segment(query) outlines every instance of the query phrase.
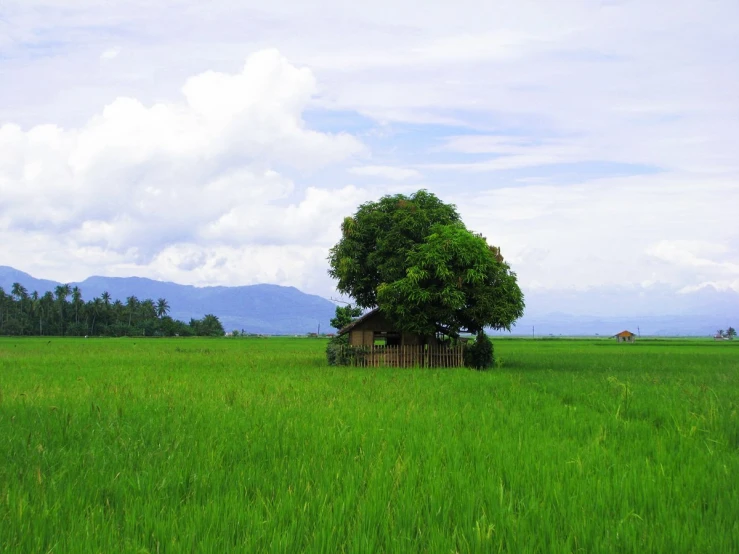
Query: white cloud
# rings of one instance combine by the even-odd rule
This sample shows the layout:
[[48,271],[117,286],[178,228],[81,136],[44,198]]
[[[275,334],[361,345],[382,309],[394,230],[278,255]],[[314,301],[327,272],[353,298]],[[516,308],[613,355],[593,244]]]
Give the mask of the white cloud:
[[688,287],[697,282],[735,280],[739,270],[736,251],[735,206],[739,204],[739,184],[728,182],[705,183],[699,189],[693,182],[674,175],[601,180],[566,186],[536,185],[503,188],[478,194],[458,193],[455,200],[465,221],[471,229],[483,233],[491,243],[501,246],[503,254],[517,272],[525,289],[530,286],[551,290],[603,287],[640,287],[645,283],[662,283],[677,288]]
[[584,146],[578,144],[571,140],[561,139],[555,140],[551,139],[532,141],[524,137],[488,135],[450,136],[438,150],[468,154],[492,154],[495,158],[478,161],[459,163],[428,164],[424,167],[437,170],[474,172],[497,171],[564,163],[570,163],[590,159],[594,157],[602,160],[608,157],[597,156]]
[[[12,124],[0,125],[0,218],[11,233],[34,239],[4,245],[6,257],[27,260],[53,247],[90,269],[101,269],[105,274],[128,265],[149,274],[169,275],[162,263],[171,259],[162,253],[181,251],[179,245],[195,245],[204,252],[224,252],[264,260],[263,266],[239,275],[235,271],[216,273],[213,255],[186,258],[178,267],[186,267],[194,272],[188,281],[208,275],[215,282],[250,281],[257,275],[272,276],[265,260],[271,257],[276,268],[283,260],[280,249],[313,251],[326,248],[330,237],[338,233],[340,219],[358,201],[366,199],[361,190],[349,187],[334,191],[309,188],[303,192],[279,168],[293,168],[297,172],[329,166],[363,153],[364,147],[354,136],[313,131],[302,120],[302,113],[317,87],[311,71],[293,66],[272,49],[251,55],[240,74],[208,72],[189,78],[182,90],[184,100],[163,102],[148,106],[133,98],[117,98],[80,128],[65,129],[55,125],[39,125],[27,130]],[[96,260],[107,261],[101,268]]]
[[118,46],[104,50],[100,55],[101,61],[109,61],[115,59],[120,54],[121,50]]
[[698,284],[685,286],[677,292],[681,294],[689,294],[699,292],[708,289],[712,289],[716,291],[723,292],[729,291],[739,293],[739,279],[731,281],[713,281],[703,282]]
[[[335,0],[270,2],[173,0],[102,3],[92,0],[12,0],[0,33],[0,71],[13,86],[0,87],[0,223],[3,259],[44,276],[66,279],[100,273],[161,275],[187,282],[237,283],[268,274],[239,261],[245,254],[269,267],[262,248],[286,267],[283,277],[330,289],[322,253],[314,264],[278,258],[282,249],[325,250],[336,237],[341,216],[351,213],[359,202],[391,192],[412,190],[417,180],[444,199],[458,204],[468,224],[502,245],[524,283],[548,289],[658,283],[681,289],[734,283],[739,259],[735,226],[739,169],[737,160],[739,4],[732,0],[707,2],[566,2],[461,0],[456,3],[378,0],[357,11]],[[590,164],[587,176],[571,177],[578,163],[591,161],[653,168],[655,174],[619,179],[598,179],[598,163]],[[370,190],[345,186],[348,174],[390,184]],[[234,60],[259,49],[241,72],[234,69]],[[557,164],[572,164],[569,176],[557,176]],[[99,62],[119,50],[114,64]],[[343,129],[365,138],[366,147]]]
[[360,166],[351,168],[349,172],[355,175],[363,176],[376,177],[398,181],[420,178],[421,174],[418,170],[399,167],[387,166],[369,165],[367,166]]
[[682,266],[699,268],[712,267],[722,268],[739,273],[739,265],[712,260],[710,257],[725,254],[730,252],[728,245],[720,243],[696,240],[661,240],[647,248],[646,253],[666,262]]

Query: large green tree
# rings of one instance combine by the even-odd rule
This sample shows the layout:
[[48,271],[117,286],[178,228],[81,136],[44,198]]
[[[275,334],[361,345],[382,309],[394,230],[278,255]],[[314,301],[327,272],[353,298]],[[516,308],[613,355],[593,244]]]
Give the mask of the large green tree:
[[346,218],[342,225],[342,238],[329,252],[329,274],[338,280],[337,288],[354,299],[363,308],[379,307],[399,328],[429,336],[439,331],[455,337],[461,331],[480,332],[483,328],[508,329],[523,314],[524,299],[516,278],[497,247],[488,245],[484,237],[473,233],[466,228],[453,205],[446,204],[427,191],[420,191],[409,196],[395,195],[361,205],[354,216]]
[[342,239],[330,251],[329,259],[330,265],[329,274],[338,280],[337,289],[353,297],[360,308],[377,307],[377,291],[380,284],[393,282],[405,277],[407,268],[406,256],[425,240],[434,224],[442,225],[462,222],[454,206],[445,204],[432,194],[422,190],[410,196],[398,195],[382,197],[379,201],[362,204],[353,216],[345,218],[342,224]]

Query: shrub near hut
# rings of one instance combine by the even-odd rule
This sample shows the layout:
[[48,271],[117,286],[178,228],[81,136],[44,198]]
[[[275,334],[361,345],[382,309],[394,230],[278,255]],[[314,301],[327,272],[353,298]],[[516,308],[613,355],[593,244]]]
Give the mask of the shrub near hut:
[[329,340],[326,347],[326,355],[327,361],[329,366],[348,365],[349,361],[347,357],[348,346],[349,344],[348,335],[340,335]]
[[[327,344],[326,351],[327,362],[330,366],[345,365],[349,365],[351,362],[349,348],[349,335],[344,335],[338,334],[331,337]],[[339,331],[351,323],[353,319],[362,315],[362,310],[350,304],[346,306],[337,306],[335,310],[335,317],[330,320],[330,325]]]
[[464,362],[466,367],[479,370],[487,370],[494,366],[494,347],[492,342],[488,336],[481,330],[477,335],[475,341],[467,344],[464,353]]

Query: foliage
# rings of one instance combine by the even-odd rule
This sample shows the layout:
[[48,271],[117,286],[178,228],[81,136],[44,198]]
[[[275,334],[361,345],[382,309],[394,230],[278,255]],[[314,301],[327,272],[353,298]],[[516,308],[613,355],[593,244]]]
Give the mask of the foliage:
[[443,203],[431,193],[420,191],[410,196],[394,195],[361,205],[355,215],[344,220],[341,240],[331,249],[329,257],[329,274],[338,280],[337,289],[355,299],[358,306],[366,308],[378,306],[399,328],[427,336],[440,332],[456,337],[463,328],[474,333],[486,327],[508,329],[523,314],[524,300],[514,273],[503,259],[498,248],[488,245],[484,237],[471,233],[461,222],[454,206]]
[[342,224],[342,239],[330,250],[329,261],[330,265],[329,274],[338,280],[337,289],[354,298],[359,307],[370,308],[377,306],[377,289],[380,283],[391,283],[406,276],[406,259],[409,253],[428,236],[432,226],[436,224],[447,224],[461,222],[454,206],[444,204],[434,195],[422,190],[408,196],[403,195],[385,196],[378,201],[362,204],[353,216],[345,218]]
[[340,336],[336,336],[329,340],[326,346],[326,357],[328,365],[331,366],[348,365],[349,361],[347,354],[349,343],[349,339],[348,335],[342,335]]
[[200,336],[225,336],[225,331],[218,317],[212,314],[206,314],[202,320],[191,319],[189,326],[193,329],[195,335]]
[[510,329],[511,324],[523,314],[523,296],[516,282],[516,277],[502,260],[497,249],[489,247],[484,238],[469,232],[461,224],[432,226],[430,235],[408,255],[406,277],[391,283],[381,284],[378,288],[378,300],[385,313],[403,329],[425,335],[441,331],[456,337],[462,329],[477,333],[485,327],[500,329]]
[[369,353],[369,348],[364,346],[359,346],[349,347],[349,335],[335,336],[327,342],[326,349],[326,359],[329,366],[338,366],[361,365]]
[[362,315],[362,309],[349,304],[345,306],[337,306],[335,312],[335,317],[330,320],[330,324],[334,329],[340,330],[347,326],[354,319]]
[[[350,365],[355,357],[354,349],[349,349],[349,334],[338,335],[329,340],[326,347],[326,358],[329,366]],[[335,317],[330,320],[330,325],[335,328],[341,330],[352,322],[352,320],[362,315],[362,310],[358,307],[354,307],[350,304],[343,306],[337,306],[335,312]]]
[[494,355],[494,347],[492,341],[483,331],[479,331],[473,343],[468,343],[464,351],[464,360],[465,366],[471,368],[479,370],[486,370],[494,366],[495,362]]
[[737,334],[736,330],[732,327],[729,327],[726,332],[725,336],[730,339],[733,339]]
[[20,283],[14,283],[8,295],[0,286],[0,335],[22,336],[27,335],[58,336],[190,336],[194,332],[188,325],[167,315],[170,308],[166,299],[160,298],[155,302],[151,299],[140,300],[131,295],[124,304],[118,300],[111,302],[111,296],[106,290],[100,297],[84,302],[80,288],[67,285],[59,285],[52,291],[40,295],[35,291],[30,294]]

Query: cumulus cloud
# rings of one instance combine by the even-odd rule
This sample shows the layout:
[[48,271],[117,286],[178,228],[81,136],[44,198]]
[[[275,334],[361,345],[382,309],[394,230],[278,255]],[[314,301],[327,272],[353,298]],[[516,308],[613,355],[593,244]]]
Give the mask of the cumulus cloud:
[[[312,71],[294,66],[273,49],[252,54],[240,72],[232,74],[209,71],[189,78],[182,88],[182,99],[147,105],[134,98],[118,97],[80,128],[65,129],[49,123],[25,130],[13,123],[0,126],[0,220],[8,231],[55,243],[63,235],[64,249],[81,259],[116,258],[115,263],[150,267],[164,276],[169,273],[161,264],[171,259],[175,269],[204,267],[197,275],[217,276],[207,272],[220,248],[236,257],[247,243],[252,248],[268,247],[261,256],[247,249],[243,253],[253,260],[241,281],[270,276],[257,264],[279,265],[284,257],[275,250],[287,245],[294,249],[325,248],[330,234],[328,223],[336,219],[364,196],[352,186],[335,191],[299,188],[280,168],[302,171],[320,169],[363,153],[363,143],[348,134],[318,132],[307,127],[301,113],[318,89]],[[179,258],[166,253],[183,251],[178,245],[198,244],[199,252]],[[218,280],[236,277],[236,273],[221,272]]]

